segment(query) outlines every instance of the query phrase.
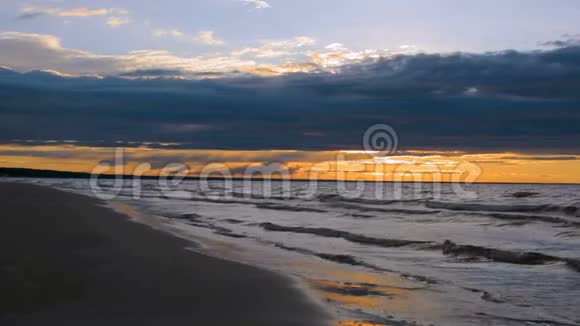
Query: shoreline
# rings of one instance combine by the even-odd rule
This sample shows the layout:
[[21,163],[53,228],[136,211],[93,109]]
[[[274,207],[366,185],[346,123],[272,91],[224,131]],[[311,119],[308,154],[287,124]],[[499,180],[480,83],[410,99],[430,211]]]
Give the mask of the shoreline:
[[219,325],[243,324],[256,325],[331,325],[332,319],[293,279],[273,272],[191,251],[192,242],[130,220],[127,216],[102,205],[101,201],[80,195],[34,185],[0,182],[0,195],[4,203],[0,231],[0,252],[3,259],[0,263],[0,288],[4,294],[0,302],[0,322],[4,325],[32,325],[49,322],[64,325],[90,325],[138,323],[144,325],[186,325],[196,324]]
[[[57,179],[61,178],[76,179],[90,179],[92,174],[88,172],[74,172],[63,170],[52,170],[4,167],[0,166],[0,178],[10,179],[29,178],[38,178]],[[467,184],[494,185],[570,185],[575,186],[580,185],[580,182],[507,182],[475,181]],[[413,184],[417,182],[413,181],[407,181],[403,180],[397,181],[379,180],[349,180],[327,179],[315,179],[316,182],[327,183],[335,183],[339,181],[347,183],[377,183],[392,184],[396,183],[405,184]],[[128,180],[132,179],[149,180],[158,180],[159,176],[125,174],[98,174],[99,178],[106,179],[119,179]],[[237,181],[253,181],[262,182],[266,180],[273,181],[281,181],[286,180],[281,178],[237,177],[233,177],[228,180]],[[227,180],[226,178],[216,177],[210,177],[204,178],[197,176],[185,176],[182,181],[200,180],[217,181]],[[294,182],[308,182],[312,181],[311,179],[295,178],[291,178],[287,181]],[[458,182],[450,181],[440,181],[436,182],[428,181],[422,181],[426,183],[453,184]]]
[[[293,275],[276,268],[245,261],[239,257],[231,254],[219,255],[212,251],[212,247],[218,243],[223,246],[223,243],[204,236],[198,235],[194,237],[179,232],[174,229],[170,229],[160,219],[168,219],[165,217],[159,216],[148,213],[130,204],[121,201],[113,200],[103,205],[111,210],[131,219],[131,222],[146,226],[157,232],[165,233],[184,241],[188,246],[184,247],[186,250],[195,254],[227,262],[244,265],[268,273],[272,273],[288,281],[306,297],[307,302],[319,308],[332,318],[330,325],[336,325],[332,322],[340,323],[345,321],[338,319],[331,310],[321,299],[321,295],[315,289],[308,285],[308,281],[296,275]],[[243,251],[243,248],[232,244],[227,245],[232,247]]]

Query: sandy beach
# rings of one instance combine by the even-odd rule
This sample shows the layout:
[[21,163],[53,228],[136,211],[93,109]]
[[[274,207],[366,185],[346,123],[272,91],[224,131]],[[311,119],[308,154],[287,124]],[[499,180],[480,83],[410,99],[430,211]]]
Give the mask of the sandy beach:
[[78,195],[32,185],[0,183],[1,210],[0,233],[0,325],[36,325],[43,324],[66,325],[321,325],[328,324],[328,316],[285,277],[255,268],[194,253],[184,248],[193,244],[172,236],[129,221],[127,217],[101,206],[99,201]]

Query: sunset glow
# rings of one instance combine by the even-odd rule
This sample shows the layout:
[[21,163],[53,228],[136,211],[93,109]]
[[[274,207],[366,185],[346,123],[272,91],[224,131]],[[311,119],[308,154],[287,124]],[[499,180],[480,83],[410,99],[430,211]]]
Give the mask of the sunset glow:
[[[373,156],[362,151],[299,151],[277,150],[257,151],[195,150],[89,147],[70,145],[37,146],[3,145],[0,149],[2,155],[1,166],[11,167],[91,173],[97,166],[99,173],[112,174],[134,174],[136,169],[143,170],[143,164],[150,164],[141,174],[151,176],[170,172],[171,164],[183,164],[188,167],[187,176],[196,177],[202,175],[221,177],[225,171],[235,177],[263,177],[301,179],[383,181],[409,181],[426,182],[437,181],[448,182],[456,180],[472,182],[513,183],[580,183],[580,156],[570,155],[501,153],[472,154],[474,153],[417,151],[382,157]],[[107,162],[114,162],[116,155],[123,159],[123,166],[106,167]]]

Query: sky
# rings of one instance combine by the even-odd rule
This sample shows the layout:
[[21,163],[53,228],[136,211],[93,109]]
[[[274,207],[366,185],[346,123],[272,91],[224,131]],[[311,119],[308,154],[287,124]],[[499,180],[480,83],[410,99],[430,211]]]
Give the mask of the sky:
[[[147,0],[38,0],[34,1],[4,0],[0,5],[0,30],[48,34],[60,38],[64,47],[89,51],[100,54],[121,54],[136,50],[159,49],[186,56],[220,52],[229,52],[258,45],[263,41],[286,40],[301,36],[313,38],[315,42],[313,49],[322,49],[329,44],[340,43],[352,49],[395,49],[403,45],[413,45],[430,52],[466,51],[477,52],[511,49],[532,49],[542,42],[560,38],[563,34],[576,32],[580,26],[577,18],[580,14],[580,8],[575,0],[519,0],[503,1],[497,0],[470,2],[455,0],[430,1],[426,0],[362,0],[358,1],[344,0],[291,1],[281,0],[254,1],[234,0],[171,0],[162,2]],[[202,42],[188,42],[202,31],[210,31],[224,44],[209,44]],[[178,31],[184,34],[183,40],[168,34],[160,38],[158,31]],[[74,12],[78,8],[87,10]]]
[[[0,146],[0,166],[80,170],[62,160],[82,160],[83,171],[107,158],[85,156],[87,148],[106,152],[117,147],[151,153],[165,163],[169,157],[200,167],[209,161],[200,159],[199,152],[236,169],[278,162],[292,166],[293,173],[304,175],[306,167],[332,161],[342,152],[361,151],[364,131],[376,124],[387,124],[396,130],[400,152],[392,153],[398,163],[419,171],[447,157],[455,164],[471,161],[483,166],[482,180],[516,182],[580,182],[578,156],[580,148],[580,2],[572,0],[483,1],[371,0],[352,1],[222,0],[203,1],[99,0],[5,0],[0,3]],[[368,158],[353,157],[353,164],[368,163]],[[371,173],[365,170],[351,178],[367,178]],[[374,161],[373,165],[392,167],[392,162]],[[305,155],[288,156],[286,151],[296,151]],[[335,178],[336,166],[325,177]],[[393,179],[393,171],[380,173]],[[228,153],[217,157],[212,150]]]

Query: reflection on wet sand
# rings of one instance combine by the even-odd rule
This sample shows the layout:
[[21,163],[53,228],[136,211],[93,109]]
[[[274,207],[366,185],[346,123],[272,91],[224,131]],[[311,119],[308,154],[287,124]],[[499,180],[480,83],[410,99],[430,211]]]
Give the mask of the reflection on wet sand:
[[391,325],[384,324],[380,324],[368,322],[359,321],[347,320],[343,320],[345,321],[340,321],[336,323],[336,326],[389,326]]
[[[335,307],[338,321],[336,326],[380,326],[409,325],[405,320],[430,321],[437,310],[428,294],[429,284],[409,279],[393,273],[377,272],[355,267],[338,264],[319,259],[307,259],[302,255],[291,252],[283,256],[275,255],[267,251],[261,251],[261,255],[254,255],[262,247],[254,247],[249,243],[235,243],[213,239],[203,232],[212,230],[194,229],[198,231],[194,241],[199,244],[191,248],[193,251],[251,264],[301,277],[316,296]],[[172,233],[177,236],[191,239],[191,235],[184,231],[173,221],[146,214],[125,204],[116,202],[111,205],[115,210],[131,216],[134,220]],[[260,265],[264,260],[264,255],[268,255],[269,266]]]
[[[396,274],[369,272],[371,271],[346,269],[333,264],[314,264],[310,266],[300,266],[309,269],[314,277],[307,280],[308,285],[325,301],[338,306],[347,306],[354,312],[361,312],[365,315],[370,312],[369,321],[357,320],[342,315],[342,320],[337,322],[336,326],[374,326],[401,325],[406,323],[398,318],[413,317],[414,320],[429,320],[430,315],[433,311],[432,303],[425,299],[425,291],[420,291],[428,289],[428,285],[409,280]],[[379,320],[370,316],[382,316]],[[396,319],[393,315],[397,315]]]
[[345,303],[353,304],[365,307],[376,307],[380,305],[382,299],[386,298],[391,299],[396,296],[401,297],[408,295],[409,290],[398,288],[387,287],[375,284],[365,283],[346,283],[327,281],[313,281],[310,282],[316,288],[322,292],[325,299]]

